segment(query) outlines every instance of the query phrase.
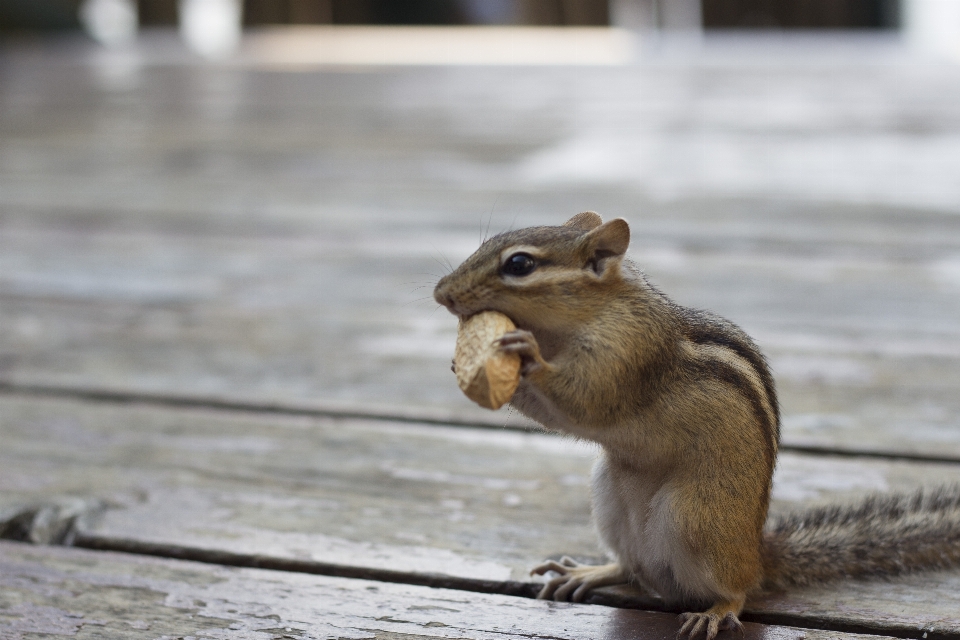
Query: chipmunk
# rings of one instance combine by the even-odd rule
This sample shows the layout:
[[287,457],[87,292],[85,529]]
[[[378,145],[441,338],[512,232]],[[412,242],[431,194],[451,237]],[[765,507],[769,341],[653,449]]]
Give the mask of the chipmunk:
[[592,508],[599,539],[613,562],[602,566],[581,565],[567,558],[540,564],[531,573],[557,572],[538,594],[543,599],[582,601],[591,589],[628,582],[660,595],[668,606],[690,610],[680,616],[679,638],[713,640],[721,630],[743,631],[739,618],[747,597],[762,590],[809,584],[847,577],[894,575],[905,571],[960,566],[960,488],[938,490],[934,493],[870,498],[855,507],[817,509],[767,524],[767,513],[779,442],[779,410],[774,383],[765,358],[747,334],[731,322],[710,313],[680,306],[654,287],[625,255],[631,238],[627,221],[618,218],[604,223],[598,214],[584,211],[560,226],[531,227],[494,236],[435,286],[434,299],[460,318],[491,309],[507,315],[519,327],[501,338],[499,349],[521,355],[521,382],[510,404],[546,428],[597,442],[602,448],[592,474]]

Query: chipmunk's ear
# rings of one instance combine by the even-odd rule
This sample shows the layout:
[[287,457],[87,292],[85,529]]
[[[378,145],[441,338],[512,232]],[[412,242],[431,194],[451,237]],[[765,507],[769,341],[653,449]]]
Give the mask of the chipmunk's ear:
[[596,213],[592,211],[585,211],[574,216],[561,226],[578,229],[584,231],[589,231],[601,225],[602,221],[601,217]]
[[628,223],[621,217],[600,225],[587,233],[583,240],[583,245],[586,261],[586,265],[599,275],[603,273],[610,258],[622,257],[626,253],[630,239],[630,232]]

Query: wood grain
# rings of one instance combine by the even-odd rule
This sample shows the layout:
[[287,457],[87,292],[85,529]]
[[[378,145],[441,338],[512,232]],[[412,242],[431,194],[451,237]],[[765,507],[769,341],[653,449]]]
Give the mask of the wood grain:
[[249,67],[196,66],[170,52],[175,42],[156,34],[141,41],[141,62],[124,68],[79,45],[4,51],[0,105],[0,380],[8,383],[303,404],[315,401],[433,408],[480,421],[488,418],[460,396],[449,370],[457,323],[427,299],[438,276],[476,247],[484,229],[556,223],[589,208],[630,220],[635,231],[631,254],[661,287],[682,303],[714,309],[746,327],[770,356],[781,390],[788,444],[960,457],[960,348],[957,264],[960,248],[957,68],[918,62],[883,40],[705,43],[702,56],[649,52],[638,66],[600,69],[420,68],[269,72]]
[[[92,637],[113,640],[150,640],[159,637],[304,639],[327,638],[459,638],[521,640],[532,638],[635,640],[674,639],[678,623],[673,615],[585,605],[547,603],[528,599],[252,569],[235,569],[187,562],[57,548],[40,548],[0,541],[0,637],[11,640],[31,638]],[[864,640],[879,637],[746,623],[745,639],[783,640]]]
[[[959,69],[916,60],[885,40],[708,41],[695,53],[649,52],[639,65],[599,69],[423,68],[267,71],[248,60],[235,66],[193,65],[163,33],[145,35],[133,56],[114,56],[71,40],[0,49],[0,538],[133,551],[137,556],[0,543],[0,636],[196,637],[394,637],[672,637],[676,625],[669,616],[505,597],[530,594],[529,566],[560,553],[600,561],[589,518],[590,447],[541,433],[445,426],[443,421],[522,425],[508,414],[480,412],[461,397],[449,368],[457,322],[428,300],[435,279],[472,251],[483,235],[522,225],[556,224],[587,208],[631,220],[633,258],[678,302],[714,310],[741,324],[770,356],[783,404],[785,453],[776,474],[774,512],[960,480],[960,295]],[[749,603],[746,620],[912,637],[960,638],[958,573],[944,572],[880,583],[867,581],[765,596]],[[657,608],[658,602],[631,589],[605,589],[592,602]],[[149,553],[289,570],[281,573],[148,559]],[[840,632],[749,627],[752,637],[841,637]],[[377,584],[307,573],[373,578]]]
[[[62,521],[70,504],[87,504],[87,515],[75,523],[75,542],[89,547],[194,559],[240,566],[272,568],[527,596],[537,591],[526,572],[544,558],[569,554],[589,562],[602,561],[589,520],[588,474],[594,453],[592,448],[545,434],[350,420],[322,419],[200,409],[161,409],[151,406],[6,397],[0,399],[0,511],[15,517],[18,505],[43,505]],[[863,628],[892,632],[932,625],[945,632],[960,633],[956,571],[881,582],[857,582],[798,592],[750,603],[748,613],[762,620],[853,630]],[[866,494],[960,481],[960,465],[954,465],[785,454],[776,475],[773,510],[779,512],[855,499]],[[649,608],[660,604],[633,591],[600,593],[594,602]]]

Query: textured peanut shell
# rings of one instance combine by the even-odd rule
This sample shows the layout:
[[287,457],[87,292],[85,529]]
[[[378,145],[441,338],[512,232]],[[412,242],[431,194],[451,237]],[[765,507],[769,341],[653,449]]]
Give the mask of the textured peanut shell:
[[499,351],[497,342],[505,333],[515,330],[515,324],[506,316],[496,311],[485,311],[460,321],[454,361],[458,384],[467,397],[483,407],[496,410],[509,401],[519,385],[521,360],[517,354],[505,354]]

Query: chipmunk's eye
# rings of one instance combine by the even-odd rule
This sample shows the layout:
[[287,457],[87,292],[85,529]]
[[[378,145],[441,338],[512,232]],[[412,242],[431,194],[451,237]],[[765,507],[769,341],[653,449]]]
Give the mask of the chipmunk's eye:
[[525,253],[517,253],[512,255],[506,260],[501,268],[503,274],[517,276],[524,276],[533,272],[536,268],[537,264],[533,257]]

